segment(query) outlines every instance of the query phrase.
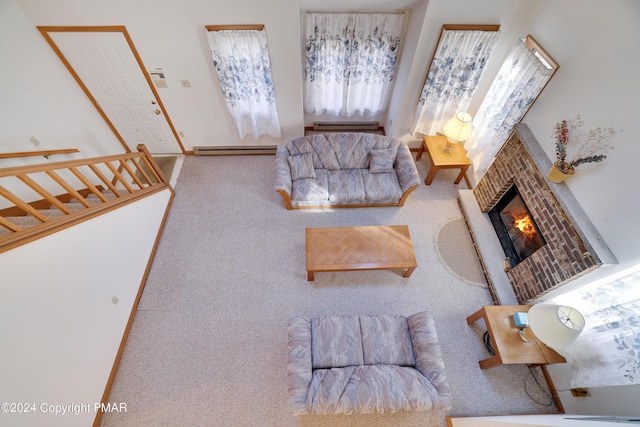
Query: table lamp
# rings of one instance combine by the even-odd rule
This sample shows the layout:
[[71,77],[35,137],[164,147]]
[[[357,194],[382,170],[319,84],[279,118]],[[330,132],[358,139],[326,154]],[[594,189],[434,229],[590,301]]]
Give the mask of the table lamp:
[[465,112],[458,112],[455,116],[446,123],[443,128],[443,133],[447,138],[445,147],[444,148],[444,152],[451,153],[456,143],[466,141],[471,134],[472,128],[472,119],[471,115]]
[[573,343],[578,337],[584,328],[585,324],[585,320],[582,314],[574,308],[562,305],[542,304],[537,304],[530,308],[528,312],[528,321],[529,325],[518,332],[525,343],[536,337],[548,346],[559,348],[566,347]]

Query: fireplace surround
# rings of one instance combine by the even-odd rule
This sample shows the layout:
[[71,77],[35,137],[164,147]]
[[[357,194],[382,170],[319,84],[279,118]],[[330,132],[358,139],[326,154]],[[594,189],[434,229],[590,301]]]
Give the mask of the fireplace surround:
[[[617,261],[565,183],[555,184],[547,181],[546,174],[551,166],[551,162],[529,129],[525,124],[518,124],[510,137],[474,190],[460,190],[458,199],[491,291],[495,303],[505,305],[527,304],[549,292],[604,265],[616,264]],[[508,271],[504,272],[503,261],[509,256],[503,248],[488,213],[494,208],[505,209],[498,204],[515,188],[535,223],[535,229],[543,241]]]

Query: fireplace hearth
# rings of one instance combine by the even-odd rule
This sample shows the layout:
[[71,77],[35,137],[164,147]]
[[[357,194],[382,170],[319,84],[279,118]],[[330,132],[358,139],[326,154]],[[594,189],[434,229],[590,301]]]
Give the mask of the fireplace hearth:
[[[545,176],[552,164],[549,158],[525,124],[517,124],[514,131],[474,190],[459,190],[459,202],[495,303],[505,305],[531,304],[544,295],[604,265],[617,264],[616,259],[565,183],[549,183]],[[515,261],[510,269],[504,266],[505,256]],[[501,226],[494,228],[491,217]]]
[[514,267],[534,253],[539,249],[546,244],[546,242],[525,202],[514,183],[504,194],[500,200],[488,213],[489,217],[498,237],[509,263],[510,268]]

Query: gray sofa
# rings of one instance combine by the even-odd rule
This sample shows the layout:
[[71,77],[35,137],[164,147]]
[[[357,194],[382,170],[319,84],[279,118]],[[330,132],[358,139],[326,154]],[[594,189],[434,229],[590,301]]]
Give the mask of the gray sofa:
[[402,206],[410,193],[420,185],[420,180],[415,163],[406,143],[389,137],[375,134],[345,133],[311,135],[297,138],[277,147],[275,189],[283,197],[287,209],[335,207],[388,206]]
[[451,395],[433,319],[425,311],[408,317],[389,315],[355,316],[336,316],[308,318],[297,316],[290,319],[288,330],[288,376],[290,409],[294,415],[311,414],[355,414],[388,413],[407,411],[447,410],[451,408]]

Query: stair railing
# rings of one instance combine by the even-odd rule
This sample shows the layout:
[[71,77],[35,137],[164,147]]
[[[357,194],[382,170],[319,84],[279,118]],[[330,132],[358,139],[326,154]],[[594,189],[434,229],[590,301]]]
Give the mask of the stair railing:
[[168,181],[144,145],[137,146],[138,152],[36,165],[13,167],[0,169],[0,253],[6,251],[113,210],[160,191],[168,188],[173,192]]
[[72,148],[70,149],[66,149],[44,150],[36,151],[18,152],[4,153],[0,153],[0,159],[37,156],[42,156],[48,159],[51,155],[68,154],[81,152],[76,148]]

